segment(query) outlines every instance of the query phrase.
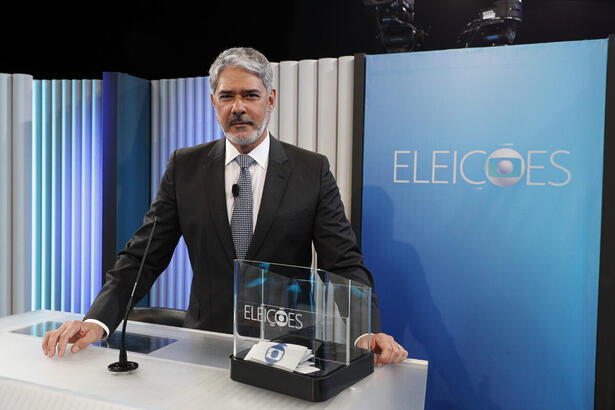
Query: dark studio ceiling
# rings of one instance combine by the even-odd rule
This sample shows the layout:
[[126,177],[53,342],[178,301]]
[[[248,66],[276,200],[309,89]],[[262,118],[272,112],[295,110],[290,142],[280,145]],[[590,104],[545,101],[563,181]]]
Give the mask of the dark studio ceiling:
[[[378,35],[374,9],[364,6],[363,0],[301,0],[216,2],[212,1],[190,2],[163,0],[118,2],[73,2],[33,4],[26,2],[3,5],[3,11],[0,15],[0,34],[3,40],[0,50],[0,72],[33,74],[37,78],[101,78],[102,71],[120,71],[151,79],[205,75],[209,65],[221,49],[237,45],[252,46],[260,50],[272,61],[341,56],[362,52],[377,54],[385,52]],[[615,32],[615,2],[602,0],[523,0],[523,21],[517,33],[515,44],[603,38]],[[465,25],[475,17],[479,10],[489,5],[490,0],[415,0],[415,24],[428,33],[420,50],[458,48],[457,37]]]

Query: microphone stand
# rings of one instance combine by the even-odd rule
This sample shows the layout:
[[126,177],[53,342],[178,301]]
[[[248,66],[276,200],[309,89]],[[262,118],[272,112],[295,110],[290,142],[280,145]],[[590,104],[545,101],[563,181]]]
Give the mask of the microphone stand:
[[108,365],[108,370],[115,373],[121,373],[135,371],[138,367],[138,362],[127,361],[127,354],[125,341],[126,327],[129,313],[132,309],[132,303],[135,292],[149,249],[155,230],[156,225],[158,218],[154,216],[153,226],[149,237],[136,279],[135,280],[131,294],[128,302],[123,324],[119,357],[119,361]]

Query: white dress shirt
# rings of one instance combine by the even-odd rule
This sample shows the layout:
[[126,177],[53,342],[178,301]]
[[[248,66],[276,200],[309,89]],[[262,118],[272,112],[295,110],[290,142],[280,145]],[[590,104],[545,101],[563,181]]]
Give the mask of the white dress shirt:
[[[249,169],[252,181],[253,201],[253,232],[255,227],[262,197],[268,163],[269,147],[270,144],[268,131],[266,138],[248,154],[256,161]],[[241,166],[233,159],[241,153],[226,139],[225,144],[225,169],[224,178],[225,190],[228,219],[230,225],[234,204],[234,197],[232,191],[232,186],[237,183]],[[104,329],[105,333],[104,339],[109,336],[109,328],[103,323],[95,319],[88,319],[84,322],[89,322],[96,323]]]

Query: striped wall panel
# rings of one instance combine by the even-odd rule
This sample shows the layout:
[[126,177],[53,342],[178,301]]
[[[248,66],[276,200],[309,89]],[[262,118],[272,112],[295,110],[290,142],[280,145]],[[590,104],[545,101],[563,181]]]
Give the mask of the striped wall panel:
[[[151,134],[152,138],[151,167],[152,200],[154,199],[168,160],[175,149],[211,141],[223,136],[222,130],[218,126],[210,99],[208,77],[198,77],[194,78],[154,80],[151,84]],[[187,249],[182,238],[168,267],[155,283],[150,294],[150,306],[187,309],[192,275]]]
[[98,80],[35,80],[33,84],[32,101],[32,161],[31,304],[31,309],[49,309],[85,313],[101,287],[102,215],[102,143],[101,126],[102,82]]
[[[272,63],[274,72],[274,86],[277,90],[278,101],[270,120],[269,130],[275,136],[286,142],[327,155],[333,173],[337,180],[345,206],[346,215],[350,218],[352,135],[352,117],[354,66],[354,57]],[[151,82],[152,91],[151,110],[152,162],[151,190],[153,201],[170,155],[177,148],[206,142],[222,137],[209,96],[208,76],[184,79],[155,80]],[[150,295],[150,306],[187,309],[192,272],[185,245],[181,239],[168,268],[156,282]]]
[[14,74],[0,74],[0,316],[28,311],[30,307],[30,275],[31,193],[31,118],[32,96],[32,79],[30,75]]

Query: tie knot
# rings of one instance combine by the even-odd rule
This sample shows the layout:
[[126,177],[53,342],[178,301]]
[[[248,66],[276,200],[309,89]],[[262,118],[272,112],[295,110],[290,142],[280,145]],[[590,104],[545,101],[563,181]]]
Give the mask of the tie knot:
[[255,161],[251,156],[244,154],[239,154],[235,159],[236,161],[239,165],[241,169],[249,168]]

